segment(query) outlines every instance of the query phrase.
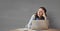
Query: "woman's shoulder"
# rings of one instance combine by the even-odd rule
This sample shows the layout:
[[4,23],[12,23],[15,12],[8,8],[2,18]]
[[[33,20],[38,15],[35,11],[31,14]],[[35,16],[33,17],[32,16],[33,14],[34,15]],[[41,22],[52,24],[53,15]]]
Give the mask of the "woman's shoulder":
[[36,14],[31,15],[35,17]]
[[35,14],[34,13],[31,17],[31,18],[35,18]]

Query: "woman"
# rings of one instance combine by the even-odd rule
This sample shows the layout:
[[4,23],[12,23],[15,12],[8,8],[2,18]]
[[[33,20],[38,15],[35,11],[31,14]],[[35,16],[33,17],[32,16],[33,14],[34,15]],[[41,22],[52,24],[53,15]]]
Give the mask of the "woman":
[[47,18],[46,9],[44,7],[40,7],[38,11],[37,10],[36,14],[33,14],[28,24],[28,28],[32,28],[31,27],[32,24],[31,24],[33,20],[47,20]]

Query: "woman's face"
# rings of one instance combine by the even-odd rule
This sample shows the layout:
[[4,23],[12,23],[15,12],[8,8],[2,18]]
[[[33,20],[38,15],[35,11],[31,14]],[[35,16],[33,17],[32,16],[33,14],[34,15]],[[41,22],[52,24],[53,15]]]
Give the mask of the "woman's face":
[[42,16],[43,15],[43,11],[44,11],[41,7],[38,11],[38,16]]

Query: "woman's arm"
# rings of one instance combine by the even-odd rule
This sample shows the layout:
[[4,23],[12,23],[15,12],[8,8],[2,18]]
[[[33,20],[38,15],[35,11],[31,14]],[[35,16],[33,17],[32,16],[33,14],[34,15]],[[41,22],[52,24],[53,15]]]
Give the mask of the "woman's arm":
[[35,18],[35,14],[33,15],[32,16],[28,23],[28,28],[30,28],[33,20]]
[[49,28],[49,21],[48,17],[45,17],[45,20]]
[[44,17],[47,24],[49,27],[49,20],[47,16],[46,17],[45,13],[43,13],[43,17]]

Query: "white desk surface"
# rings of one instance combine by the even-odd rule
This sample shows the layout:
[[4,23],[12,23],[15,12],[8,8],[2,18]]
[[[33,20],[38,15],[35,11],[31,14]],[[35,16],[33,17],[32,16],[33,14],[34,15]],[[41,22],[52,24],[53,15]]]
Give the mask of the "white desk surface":
[[[20,28],[11,30],[9,31],[35,31],[37,30],[33,30],[25,28]],[[60,29],[49,29],[47,30],[39,30],[42,31],[60,31]]]

